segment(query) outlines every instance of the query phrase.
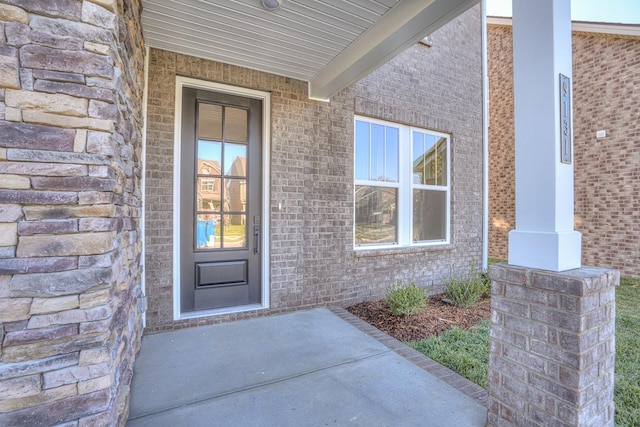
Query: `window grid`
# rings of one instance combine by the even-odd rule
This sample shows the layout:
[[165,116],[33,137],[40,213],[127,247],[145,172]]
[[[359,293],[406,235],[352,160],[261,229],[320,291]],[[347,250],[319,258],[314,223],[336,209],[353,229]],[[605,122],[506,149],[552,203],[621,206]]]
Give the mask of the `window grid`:
[[[382,249],[397,246],[427,246],[437,244],[446,244],[450,242],[450,136],[443,133],[361,117],[356,117],[354,121],[355,134],[353,139],[357,141],[358,124],[367,123],[369,128],[368,152],[369,179],[360,179],[354,177],[355,204],[354,209],[354,246],[358,249]],[[362,199],[357,198],[365,191],[364,187],[370,187],[369,192],[375,187],[382,189],[397,189],[396,198],[396,211],[392,214],[393,218],[390,222],[395,226],[395,241],[368,241],[362,238]],[[385,158],[384,165],[385,180],[372,179],[374,157],[371,127],[373,123],[384,126],[383,154]],[[426,136],[434,139],[431,164],[423,160],[422,182],[416,182],[414,174],[414,135],[420,135],[424,138],[422,144],[425,160],[428,155]],[[398,148],[397,159],[398,176],[395,182],[386,181],[388,174],[387,128],[397,129]],[[430,167],[433,173],[431,180],[434,184],[428,184],[426,167]],[[354,145],[354,163],[357,170],[358,157],[357,142]],[[375,212],[378,217],[389,218],[384,212]],[[424,221],[425,216],[435,221]],[[417,225],[413,222],[418,216]]]

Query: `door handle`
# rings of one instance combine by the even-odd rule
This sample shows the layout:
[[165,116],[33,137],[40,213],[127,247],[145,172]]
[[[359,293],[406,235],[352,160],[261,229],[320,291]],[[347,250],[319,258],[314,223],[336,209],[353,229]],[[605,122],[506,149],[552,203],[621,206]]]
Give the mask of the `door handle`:
[[253,232],[254,238],[254,254],[259,254],[260,252],[260,235],[261,237],[260,225],[254,225],[254,234]]

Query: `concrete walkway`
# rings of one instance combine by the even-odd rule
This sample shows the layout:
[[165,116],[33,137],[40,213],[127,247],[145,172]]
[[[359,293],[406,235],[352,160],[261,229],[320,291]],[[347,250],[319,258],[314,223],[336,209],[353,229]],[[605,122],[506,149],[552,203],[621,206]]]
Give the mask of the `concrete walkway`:
[[129,426],[325,426],[396,426],[479,427],[485,425],[487,411],[482,402],[483,390],[366,324],[343,310],[316,309],[308,311],[181,330],[145,336],[135,364],[131,395]]

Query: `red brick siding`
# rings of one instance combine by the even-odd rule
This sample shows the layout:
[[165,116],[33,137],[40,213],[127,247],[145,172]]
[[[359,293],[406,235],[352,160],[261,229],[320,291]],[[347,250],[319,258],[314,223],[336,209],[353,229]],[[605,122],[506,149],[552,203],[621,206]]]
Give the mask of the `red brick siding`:
[[[640,158],[640,91],[636,90],[640,83],[640,37],[626,37],[584,32],[573,32],[573,86],[575,177],[575,228],[583,234],[582,264],[618,269],[626,276],[640,277],[638,266],[640,259],[640,206],[638,185]],[[511,27],[489,25],[488,30],[488,51],[490,98],[490,201],[489,256],[507,259],[507,233],[515,226],[513,165],[514,161],[513,146],[514,132],[513,127],[512,44]],[[606,130],[607,138],[595,139],[598,130]]]

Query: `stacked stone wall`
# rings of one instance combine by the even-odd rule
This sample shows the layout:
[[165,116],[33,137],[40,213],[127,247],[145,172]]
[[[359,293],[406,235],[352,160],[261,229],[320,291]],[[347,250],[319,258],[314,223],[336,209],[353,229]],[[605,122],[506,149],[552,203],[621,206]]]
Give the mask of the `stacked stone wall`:
[[[640,235],[640,211],[638,204],[638,165],[640,161],[640,92],[636,88],[640,83],[640,70],[637,59],[640,55],[640,37],[580,32],[573,31],[573,79],[575,194],[575,229],[582,233],[582,264],[618,269],[625,276],[640,277],[640,246],[638,242]],[[508,257],[508,232],[515,228],[514,143],[513,98],[513,63],[512,30],[509,26],[488,25],[490,179],[489,256],[504,259]],[[596,132],[604,129],[608,135],[598,140]]]
[[[327,305],[347,306],[357,302],[384,298],[386,287],[395,284],[398,278],[410,280],[413,276],[419,285],[438,291],[454,269],[461,274],[482,261],[482,113],[481,30],[480,7],[475,7],[431,35],[432,47],[418,43],[357,83],[341,91],[327,103],[308,100],[305,82],[164,51],[152,49],[150,56],[147,146],[146,281],[149,300],[148,331],[157,331]],[[270,214],[270,310],[177,321],[173,321],[173,260],[173,196],[175,76],[180,75],[271,92],[271,150],[268,154],[270,163],[270,200],[266,201]],[[451,133],[451,244],[427,248],[396,248],[362,251],[354,251],[354,166],[353,131],[355,114]]]
[[124,424],[128,411],[128,393],[133,361],[139,347],[141,323],[137,302],[140,291],[141,146],[143,71],[143,50],[139,0],[76,0],[38,1],[2,0],[0,6],[0,342],[0,425],[44,425],[87,426]]

